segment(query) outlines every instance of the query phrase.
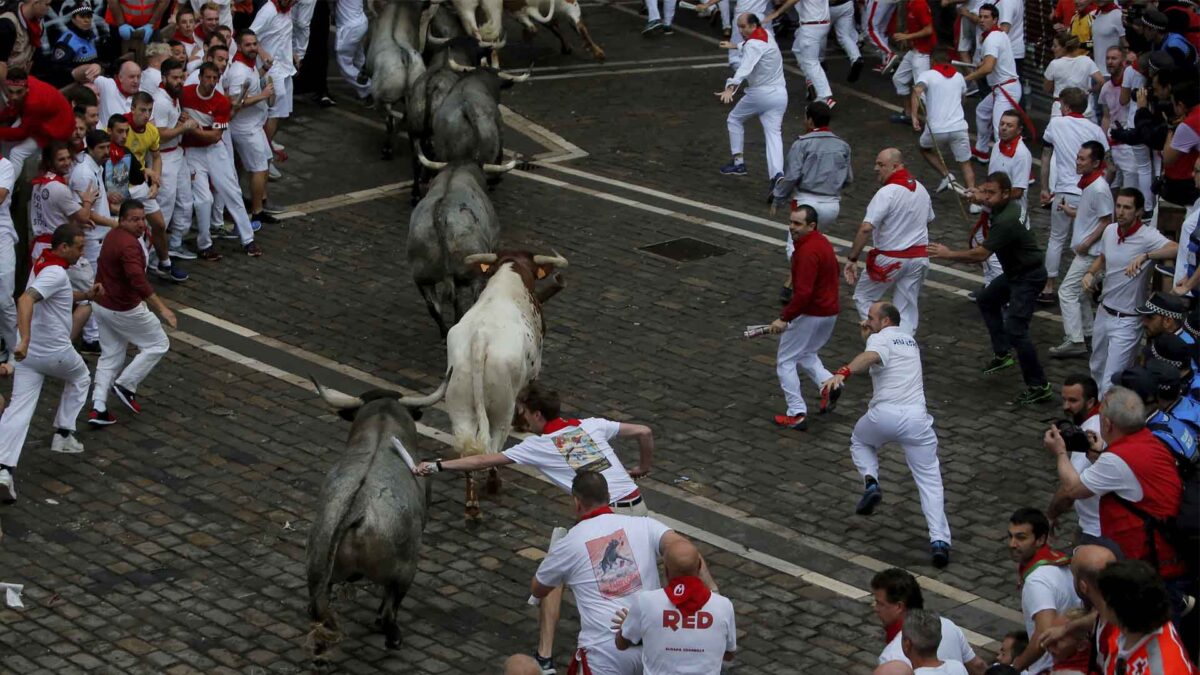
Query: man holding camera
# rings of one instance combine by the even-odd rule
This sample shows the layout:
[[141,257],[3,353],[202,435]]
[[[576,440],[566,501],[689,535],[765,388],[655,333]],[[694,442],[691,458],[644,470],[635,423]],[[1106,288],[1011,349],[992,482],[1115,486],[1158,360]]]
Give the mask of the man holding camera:
[[[1075,374],[1067,377],[1061,388],[1062,412],[1066,418],[1055,423],[1065,443],[1075,470],[1081,473],[1091,466],[1100,455],[1092,451],[1088,434],[1100,437],[1100,421],[1097,383],[1087,374]],[[1092,543],[1101,536],[1099,497],[1095,496],[1074,501],[1074,505],[1081,535],[1078,544]],[[1068,500],[1052,499],[1046,514],[1052,525],[1072,504]]]

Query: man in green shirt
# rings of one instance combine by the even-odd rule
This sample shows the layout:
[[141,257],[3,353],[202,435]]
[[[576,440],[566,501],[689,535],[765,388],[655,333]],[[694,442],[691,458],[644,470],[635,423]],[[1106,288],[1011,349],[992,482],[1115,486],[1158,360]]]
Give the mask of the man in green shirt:
[[977,303],[991,339],[994,356],[984,369],[983,373],[993,373],[1013,365],[1015,352],[1026,388],[1012,403],[1025,405],[1051,400],[1053,392],[1046,379],[1029,331],[1037,297],[1046,280],[1043,253],[1033,234],[1022,220],[1019,203],[1011,200],[1011,182],[1007,174],[997,172],[989,175],[979,187],[980,199],[990,210],[982,224],[985,240],[979,245],[967,251],[956,251],[940,244],[931,244],[928,249],[931,258],[941,258],[952,262],[979,263],[995,253],[1004,272],[980,292]]

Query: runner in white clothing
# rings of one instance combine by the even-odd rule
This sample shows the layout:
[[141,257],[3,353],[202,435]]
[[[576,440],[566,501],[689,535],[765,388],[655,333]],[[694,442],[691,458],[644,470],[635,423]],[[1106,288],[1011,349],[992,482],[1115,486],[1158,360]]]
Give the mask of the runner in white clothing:
[[899,311],[890,303],[878,302],[871,306],[868,316],[860,325],[867,345],[864,350],[822,385],[823,394],[829,395],[854,374],[870,371],[874,392],[867,412],[856,424],[850,441],[852,459],[864,481],[865,490],[856,507],[858,515],[870,515],[884,498],[879,483],[878,449],[892,441],[901,445],[918,490],[930,537],[932,564],[940,569],[950,563],[951,534],[944,508],[944,494],[937,451],[938,443],[931,416],[927,413],[919,347],[911,334],[903,329]]
[[745,84],[745,93],[728,115],[727,122],[732,158],[731,163],[720,168],[721,174],[745,177],[747,173],[743,157],[745,119],[758,116],[764,132],[768,173],[773,185],[778,176],[782,176],[784,167],[781,129],[788,98],[784,77],[782,56],[773,36],[763,28],[758,17],[747,12],[737,16],[737,30],[746,40],[739,45],[723,40],[718,46],[724,49],[740,51],[742,59],[734,75],[726,81],[725,90],[715,93],[725,105],[732,103],[738,88]]
[[[886,645],[876,661],[880,666],[892,664],[911,668],[913,664],[904,653],[902,631],[908,615],[924,608],[923,592],[915,577],[904,569],[890,568],[876,573],[869,582],[874,599],[873,611],[883,627]],[[976,655],[962,630],[946,617],[940,617],[940,640],[936,649],[936,657],[944,662],[957,661],[965,665],[971,675],[983,675],[988,665]]]
[[[919,318],[918,299],[929,265],[927,249],[928,240],[928,224],[935,218],[928,192],[906,169],[901,152],[893,147],[880,152],[875,161],[875,170],[881,187],[871,200],[847,257],[842,273],[848,283],[855,286],[854,300],[861,320],[866,320],[872,303],[880,300],[889,289],[893,289],[893,301],[903,317],[904,329],[915,335]],[[866,256],[866,276],[860,276],[858,260],[870,237],[874,248]]]
[[913,609],[908,611],[903,623],[901,634],[901,648],[911,667],[913,675],[967,675],[966,668],[961,661],[953,659],[943,659],[939,653],[942,642],[942,620],[936,612],[920,609]]
[[5,358],[17,343],[16,306],[14,299],[17,261],[15,249],[19,241],[11,213],[11,198],[15,182],[16,172],[12,163],[6,158],[0,158],[0,339],[4,344],[0,352]]
[[[763,30],[773,36],[772,23],[763,20],[770,12],[771,5],[769,0],[737,0],[733,8],[733,16],[737,17],[743,14],[751,14],[758,18]],[[740,30],[735,28],[731,33],[729,44],[733,45],[728,52],[728,59],[731,67],[737,69],[740,65],[743,54],[739,47],[746,39]],[[696,6],[698,12],[716,4],[719,0],[706,0]]]
[[264,213],[263,209],[267,196],[268,170],[273,154],[264,128],[267,122],[269,102],[276,96],[273,84],[270,80],[263,84],[257,61],[259,50],[258,38],[249,28],[236,33],[236,53],[223,78],[227,84],[226,93],[232,104],[233,114],[229,129],[232,135],[233,145],[244,169],[249,174],[251,190],[250,220],[268,224],[279,222],[272,215]]
[[821,57],[831,26],[830,8],[827,0],[785,0],[782,4],[764,18],[763,23],[772,24],[775,19],[796,6],[799,23],[792,45],[792,51],[808,85],[810,100],[815,99],[823,101],[832,109],[835,105],[828,79],[821,63]]
[[[358,98],[365,101],[371,94],[371,82],[362,72],[366,58],[364,43],[368,29],[368,21],[365,13],[363,0],[336,0],[336,24],[335,47],[337,64],[345,80],[355,92]],[[671,4],[673,10],[674,0],[666,1]]]
[[[1032,175],[1032,155],[1022,138],[1023,123],[1020,115],[1014,110],[1008,110],[1001,115],[999,130],[999,140],[989,158],[987,175],[1002,173],[1008,176],[1013,186],[1010,191],[1011,200],[1019,202],[1022,220],[1028,229],[1029,222],[1027,212],[1027,186]],[[984,288],[1003,273],[998,257],[993,253],[981,265],[983,269]],[[973,228],[970,242],[972,247],[981,246],[986,239],[985,233],[986,215],[982,215]],[[986,207],[982,206],[982,199],[977,189],[968,196],[972,203],[971,212],[983,214]]]
[[1069,556],[1051,549],[1048,543],[1050,524],[1045,515],[1036,508],[1020,508],[1011,516],[1008,526],[1008,543],[1011,559],[1018,564],[1018,585],[1021,590],[1021,602],[1026,632],[1029,637],[1028,645],[1021,654],[1015,655],[1012,666],[1018,670],[1033,673],[1048,672],[1053,666],[1053,659],[1041,645],[1043,636],[1059,617],[1064,616],[1070,610],[1082,604],[1075,590]]
[[1006,110],[1013,109],[1021,110],[1018,103],[1021,98],[1022,90],[1010,39],[997,25],[999,17],[996,5],[987,3],[979,7],[978,14],[982,39],[977,54],[979,61],[977,68],[965,77],[968,83],[986,78],[986,83],[991,92],[980,101],[976,109],[976,141],[974,151],[977,157],[985,161],[990,156],[991,146],[997,137],[1000,117]]
[[[657,520],[646,517],[619,515],[612,512],[607,484],[602,473],[585,470],[574,477],[571,490],[577,524],[551,546],[532,580],[530,593],[536,598],[545,598],[564,584],[571,586],[575,599],[581,625],[571,669],[573,673],[577,662],[583,672],[595,675],[630,675],[641,670],[641,649],[636,647],[618,651],[611,627],[612,618],[631,604],[637,591],[661,589],[656,560],[664,551],[685,539]],[[702,560],[698,574],[709,591],[718,590]]]
[[[942,50],[935,50],[932,59],[932,67],[917,77],[911,94],[910,111],[913,129],[920,132],[919,146],[922,156],[944,177],[935,192],[941,192],[956,184],[956,179],[944,162],[944,155],[949,153],[960,166],[967,190],[972,190],[975,184],[974,173],[971,163],[971,146],[968,134],[968,127],[962,103],[966,90],[965,78],[949,63],[949,55]],[[923,102],[926,113],[924,126],[918,111]],[[939,151],[933,150],[936,142]]]
[[72,307],[75,300],[91,300],[101,292],[96,285],[85,293],[73,292],[66,270],[82,256],[85,240],[82,228],[72,224],[64,224],[55,229],[48,248],[35,261],[30,284],[20,298],[17,308],[19,340],[11,349],[16,363],[13,376],[12,399],[0,418],[0,502],[13,503],[17,497],[13,477],[46,376],[62,380],[64,385],[54,424],[56,429],[50,448],[54,452],[77,453],[84,451],[83,444],[75,437],[76,419],[86,399],[90,378],[87,366],[71,344]]
[[193,203],[191,180],[191,172],[187,165],[181,143],[185,132],[198,128],[198,124],[183,113],[180,102],[185,74],[184,62],[168,59],[161,64],[162,84],[152,92],[154,100],[151,122],[159,130],[162,173],[159,192],[157,198],[168,233],[169,254],[172,258],[195,259],[197,254],[187,249],[182,242],[183,236],[191,226]]
[[729,599],[708,590],[700,576],[701,562],[700,552],[688,541],[679,541],[664,550],[663,555],[668,581],[665,588],[658,590],[644,590],[634,597],[628,610],[620,610],[613,620],[616,648],[623,651],[637,644],[641,644],[643,675],[706,675],[720,673],[722,661],[732,661],[736,647],[735,609]]
[[1099,310],[1095,320],[1090,366],[1093,379],[1098,382],[1101,398],[1112,385],[1112,376],[1129,366],[1136,354],[1141,341],[1143,328],[1137,309],[1146,302],[1152,260],[1167,260],[1175,257],[1178,245],[1140,219],[1145,200],[1136,188],[1123,188],[1117,192],[1114,209],[1115,222],[1105,229],[1101,239],[1100,252],[1083,278],[1084,291],[1090,292],[1095,288],[1097,275],[1102,271],[1104,281]]
[[1086,141],[1078,151],[1075,166],[1079,181],[1076,186],[1082,191],[1075,209],[1061,202],[1056,207],[1073,219],[1070,244],[1075,256],[1058,289],[1058,296],[1063,322],[1064,342],[1048,351],[1056,359],[1087,355],[1085,341],[1092,333],[1094,314],[1092,299],[1083,293],[1082,279],[1099,250],[1099,240],[1107,226],[1112,222],[1113,204],[1111,189],[1104,177],[1104,147],[1096,141]]

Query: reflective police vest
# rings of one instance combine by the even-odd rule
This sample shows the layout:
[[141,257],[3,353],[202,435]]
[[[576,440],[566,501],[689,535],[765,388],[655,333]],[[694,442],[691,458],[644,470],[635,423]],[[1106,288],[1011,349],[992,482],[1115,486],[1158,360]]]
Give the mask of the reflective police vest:
[[[1169,448],[1178,462],[1185,464],[1195,464],[1200,453],[1197,446],[1200,441],[1200,428],[1183,418],[1178,418],[1168,413],[1161,411],[1156,411],[1147,421],[1147,428],[1162,442]],[[1173,413],[1178,406],[1178,403],[1172,407]]]
[[95,35],[81,36],[69,27],[61,35],[55,47],[53,54],[53,59],[61,63],[84,64],[93,62],[98,59],[98,54]]

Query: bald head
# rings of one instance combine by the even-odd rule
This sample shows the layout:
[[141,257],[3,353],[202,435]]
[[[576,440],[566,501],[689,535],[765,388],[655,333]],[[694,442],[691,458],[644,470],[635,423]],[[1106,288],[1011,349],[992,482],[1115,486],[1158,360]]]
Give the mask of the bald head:
[[904,163],[903,155],[899,149],[895,148],[887,148],[878,153],[875,163],[875,169],[880,184],[886,184],[887,181],[895,171],[903,167]]
[[890,661],[880,665],[873,671],[873,675],[913,675],[913,670],[906,662],[895,660],[897,661]]
[[1100,601],[1100,597],[1097,584],[1099,574],[1110,564],[1116,561],[1116,555],[1107,547],[1096,545],[1082,545],[1074,549],[1071,562],[1071,569],[1074,580],[1076,593],[1083,599],[1088,600],[1094,605]]
[[663,553],[664,560],[669,578],[684,576],[698,576],[700,572],[701,558],[699,551],[689,540],[678,540],[670,545]]
[[540,675],[542,671],[535,660],[531,656],[520,654],[516,654],[511,656],[506,660],[503,673],[506,675]]
[[118,82],[123,93],[127,92],[131,95],[139,90],[140,78],[142,71],[141,67],[135,62],[130,61],[126,61],[120,66],[117,77]]

